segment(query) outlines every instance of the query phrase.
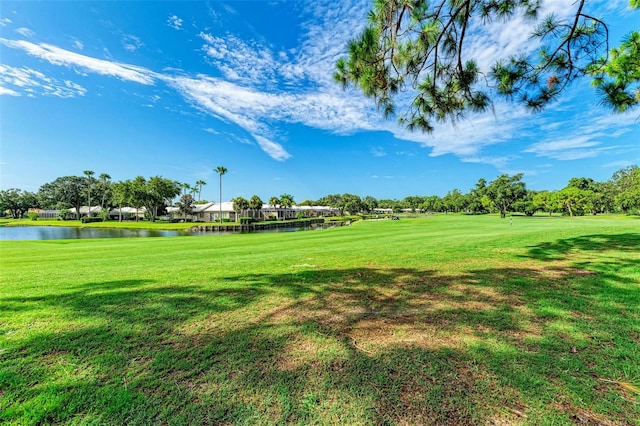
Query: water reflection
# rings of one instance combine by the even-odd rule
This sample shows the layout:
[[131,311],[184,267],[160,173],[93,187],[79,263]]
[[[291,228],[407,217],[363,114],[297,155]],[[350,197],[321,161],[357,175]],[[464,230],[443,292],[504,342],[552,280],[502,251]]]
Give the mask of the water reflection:
[[119,238],[152,237],[186,236],[191,235],[188,231],[177,231],[138,229],[108,228],[91,228],[40,226],[0,226],[0,240],[46,240],[69,239]]

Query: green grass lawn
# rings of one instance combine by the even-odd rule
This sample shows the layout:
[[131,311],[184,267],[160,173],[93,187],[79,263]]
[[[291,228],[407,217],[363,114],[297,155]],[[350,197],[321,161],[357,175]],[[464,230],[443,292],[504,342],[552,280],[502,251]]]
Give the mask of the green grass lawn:
[[0,423],[5,424],[441,424],[640,425],[640,220],[627,218],[513,218],[513,223],[491,216],[438,215],[429,218],[358,222],[349,227],[304,232],[193,237],[0,242]]

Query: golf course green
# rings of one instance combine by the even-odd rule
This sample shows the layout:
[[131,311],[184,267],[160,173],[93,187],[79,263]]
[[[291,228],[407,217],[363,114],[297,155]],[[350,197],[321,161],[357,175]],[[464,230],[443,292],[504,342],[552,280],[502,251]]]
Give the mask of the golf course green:
[[628,216],[546,217],[441,215],[427,217],[357,222],[348,227],[302,232],[184,237],[25,241],[0,241],[0,424],[41,424],[176,425],[225,424],[445,425],[510,424],[537,425],[640,425],[640,218]]

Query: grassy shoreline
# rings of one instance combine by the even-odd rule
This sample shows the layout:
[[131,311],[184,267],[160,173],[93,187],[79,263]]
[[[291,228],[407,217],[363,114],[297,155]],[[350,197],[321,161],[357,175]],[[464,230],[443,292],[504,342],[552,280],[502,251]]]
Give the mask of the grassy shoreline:
[[[148,222],[150,221],[128,221],[122,222],[114,221],[83,223],[79,220],[67,220],[63,221],[54,219],[50,220],[39,219],[35,221],[28,219],[0,219],[0,226],[43,226],[66,227],[91,228],[111,228],[116,229],[120,228],[129,229],[152,230],[188,230],[195,226],[210,226],[235,227],[242,225],[238,222],[224,222],[221,224],[218,222],[192,222],[172,223],[164,221]],[[292,219],[285,222],[294,225],[298,222],[305,220]],[[275,222],[255,222],[255,224],[267,224]]]
[[0,422],[4,424],[142,424],[159,423],[182,424],[570,424],[639,425],[640,410],[640,257],[640,232],[637,221],[608,217],[541,220],[522,217],[504,220],[493,217],[440,215],[429,218],[360,222],[352,226],[307,233],[283,233],[160,238],[39,241],[0,241]]

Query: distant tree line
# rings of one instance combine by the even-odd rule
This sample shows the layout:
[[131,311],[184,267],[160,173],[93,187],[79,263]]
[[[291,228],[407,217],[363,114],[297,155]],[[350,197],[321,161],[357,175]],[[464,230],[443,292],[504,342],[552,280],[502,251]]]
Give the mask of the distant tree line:
[[420,195],[408,196],[401,200],[389,199],[376,199],[371,196],[362,197],[352,194],[331,194],[316,200],[305,200],[299,205],[325,205],[338,208],[345,214],[370,213],[377,209],[391,209],[395,212],[407,211],[420,212],[456,213],[461,212],[474,214],[498,213],[504,218],[510,212],[521,213],[530,216],[539,211],[550,213],[562,213],[570,216],[620,212],[631,214],[640,214],[640,168],[634,165],[615,172],[610,180],[603,182],[597,182],[590,178],[572,178],[563,189],[555,191],[542,191],[528,190],[522,179],[523,173],[510,176],[504,173],[489,183],[482,177],[468,193],[463,193],[457,189],[452,190],[442,197],[436,195],[424,196]]
[[[590,178],[580,177],[572,178],[564,188],[554,191],[537,191],[527,189],[522,174],[502,174],[489,183],[482,177],[467,194],[455,188],[442,197],[435,195],[422,195],[408,196],[401,200],[389,199],[377,199],[371,196],[362,197],[352,194],[329,194],[317,200],[307,200],[297,203],[302,206],[320,205],[338,208],[342,214],[352,214],[372,213],[379,209],[390,209],[394,211],[483,214],[498,213],[504,218],[509,212],[530,215],[542,211],[550,214],[561,213],[570,216],[622,212],[629,214],[640,214],[640,168],[635,165],[616,171],[608,181],[598,182]],[[101,207],[100,215],[107,215],[112,208],[132,207],[138,209],[145,208],[148,219],[153,221],[160,215],[165,214],[168,206],[177,205],[180,214],[186,216],[192,213],[195,204],[208,202],[200,197],[205,182],[201,180],[192,185],[157,176],[146,178],[139,176],[134,179],[115,182],[104,172],[97,179],[92,171],[85,171],[83,176],[64,176],[42,185],[37,193],[14,188],[0,191],[0,213],[16,218],[24,217],[30,208],[59,210],[62,215],[68,215],[73,208],[78,218],[82,206],[94,204]],[[241,214],[251,211],[256,212],[262,208],[263,202],[259,196],[255,195],[248,200],[242,197],[232,198],[234,209]],[[277,207],[290,207],[295,204],[294,197],[287,193],[269,198],[268,204]]]

